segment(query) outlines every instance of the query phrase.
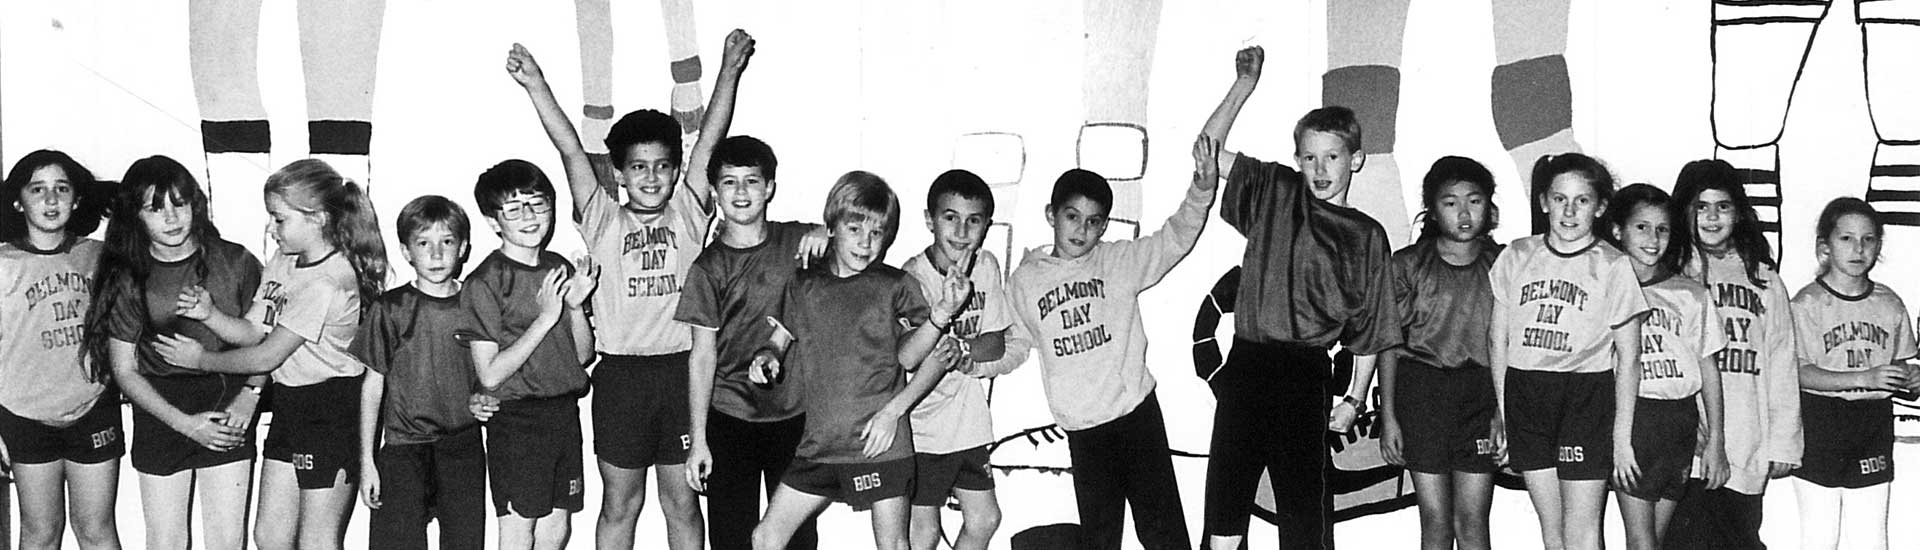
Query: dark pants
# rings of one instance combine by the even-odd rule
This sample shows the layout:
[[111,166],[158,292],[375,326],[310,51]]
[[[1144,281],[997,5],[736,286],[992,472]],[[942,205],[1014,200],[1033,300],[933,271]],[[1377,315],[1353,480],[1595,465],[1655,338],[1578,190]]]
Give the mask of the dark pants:
[[1236,339],[1223,368],[1209,381],[1217,400],[1207,476],[1205,535],[1242,536],[1246,533],[1261,470],[1267,471],[1273,486],[1280,549],[1334,548],[1332,523],[1333,497],[1325,482],[1332,460],[1326,441],[1331,365],[1326,349],[1265,344]]
[[1763,495],[1746,495],[1726,488],[1707,490],[1702,479],[1689,479],[1686,485],[1665,534],[1661,547],[1670,550],[1711,549],[1742,550],[1767,548],[1758,535],[1763,515]]
[[440,528],[440,547],[447,550],[482,549],[486,529],[486,458],[480,430],[477,425],[430,443],[385,445],[376,452],[376,461],[381,483],[381,508],[372,510],[369,525],[370,549],[424,550],[428,548],[426,529],[429,520],[438,520]]
[[1138,539],[1147,550],[1185,550],[1193,547],[1185,523],[1183,508],[1171,462],[1164,418],[1156,396],[1151,393],[1133,411],[1114,420],[1088,429],[1068,432],[1068,442],[1073,468],[1073,481],[1082,529],[1082,550],[1115,550],[1121,547],[1125,506],[1131,505]]
[[[762,486],[769,498],[777,489],[803,433],[805,416],[774,422],[747,422],[710,409],[707,424],[707,442],[714,461],[706,485],[708,540],[713,550],[752,550],[752,529],[760,521],[760,503]],[[818,545],[815,519],[810,519],[794,533],[787,546],[788,550],[814,550]]]

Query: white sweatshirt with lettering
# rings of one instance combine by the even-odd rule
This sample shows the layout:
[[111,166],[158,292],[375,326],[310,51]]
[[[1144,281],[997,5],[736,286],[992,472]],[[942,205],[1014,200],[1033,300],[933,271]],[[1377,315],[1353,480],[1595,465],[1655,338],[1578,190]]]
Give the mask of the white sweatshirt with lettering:
[[1029,250],[1007,283],[1016,320],[1008,332],[1009,345],[1009,353],[1029,344],[1040,353],[1043,384],[1055,422],[1065,430],[1086,430],[1130,413],[1156,386],[1145,364],[1147,340],[1140,316],[1138,294],[1158,283],[1194,246],[1204,226],[1216,192],[1190,187],[1178,210],[1153,234],[1136,240],[1100,242],[1084,256],[1073,259],[1055,258],[1051,245]]

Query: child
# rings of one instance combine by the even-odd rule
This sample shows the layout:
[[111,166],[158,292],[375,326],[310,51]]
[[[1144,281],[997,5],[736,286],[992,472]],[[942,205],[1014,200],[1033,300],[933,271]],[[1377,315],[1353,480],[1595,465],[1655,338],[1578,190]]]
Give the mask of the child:
[[1490,546],[1488,516],[1492,494],[1492,476],[1505,439],[1497,419],[1486,338],[1492,301],[1486,275],[1501,249],[1488,235],[1497,224],[1494,178],[1482,164],[1464,157],[1450,156],[1437,160],[1423,179],[1423,221],[1420,240],[1392,255],[1392,290],[1406,344],[1380,356],[1381,456],[1390,463],[1403,465],[1412,472],[1421,518],[1421,548],[1433,550],[1458,548],[1485,549]]
[[484,543],[486,458],[478,422],[468,410],[469,395],[478,383],[469,352],[455,340],[455,329],[467,318],[459,296],[459,270],[469,251],[469,221],[463,209],[444,196],[419,196],[402,208],[395,222],[403,257],[415,269],[414,284],[391,289],[370,304],[352,352],[370,368],[361,388],[360,440],[361,498],[371,511],[369,548],[427,549],[427,521],[438,519],[442,548],[480,548]]
[[1684,234],[1673,236],[1667,193],[1647,184],[1633,184],[1615,193],[1604,214],[1607,241],[1627,253],[1650,308],[1641,335],[1640,382],[1635,410],[1632,445],[1639,473],[1637,484],[1615,487],[1630,549],[1657,549],[1698,451],[1705,485],[1712,490],[1725,484],[1729,471],[1722,441],[1723,411],[1719,374],[1710,359],[1726,347],[1721,321],[1703,284],[1679,275],[1678,251],[1689,246]]
[[1913,389],[1908,363],[1917,354],[1913,327],[1904,302],[1890,288],[1869,278],[1882,250],[1883,225],[1873,207],[1857,198],[1843,197],[1831,201],[1820,214],[1816,228],[1816,256],[1819,268],[1815,282],[1798,290],[1792,302],[1806,438],[1804,461],[1794,472],[1801,535],[1800,549],[1831,549],[1840,547],[1842,533],[1847,533],[1848,547],[1887,549],[1887,512],[1894,465],[1892,460],[1893,426],[1891,393]]
[[115,513],[120,458],[125,451],[118,397],[108,390],[109,364],[89,359],[82,344],[91,294],[89,283],[102,250],[101,242],[84,238],[98,227],[105,200],[94,196],[96,184],[92,173],[63,152],[39,149],[19,159],[0,186],[0,416],[0,438],[9,454],[19,497],[20,548],[60,548],[65,524],[71,521],[78,545],[86,549],[119,547]]
[[[196,339],[161,334],[153,346],[169,364],[208,372],[236,374],[272,374],[274,414],[262,451],[264,458],[254,536],[257,547],[268,550],[292,548],[340,549],[346,518],[352,506],[356,476],[359,378],[366,366],[348,352],[362,319],[361,304],[377,299],[387,271],[385,251],[372,205],[361,186],[343,178],[323,161],[309,159],[293,162],[267,177],[263,196],[271,222],[267,229],[280,251],[269,260],[244,320],[218,310],[218,299],[204,288],[190,287],[180,293],[175,314],[201,322],[234,349],[208,352]],[[258,394],[259,386],[245,391]]]
[[[1332,548],[1333,495],[1322,474],[1331,470],[1331,452],[1323,443],[1328,430],[1346,432],[1366,404],[1377,354],[1399,344],[1401,328],[1388,286],[1392,248],[1380,223],[1348,204],[1351,179],[1365,164],[1361,127],[1350,108],[1328,107],[1307,112],[1293,128],[1294,154],[1299,170],[1222,150],[1217,170],[1227,174],[1221,217],[1247,238],[1236,302],[1235,340],[1223,367],[1202,373],[1217,397],[1207,474],[1205,525],[1208,546],[1216,550],[1238,549],[1245,534],[1262,468],[1271,473],[1281,548]],[[1264,58],[1263,49],[1251,46],[1236,54],[1236,81],[1204,126],[1207,137],[1222,143],[1258,82]],[[1329,350],[1336,342],[1354,356],[1351,381],[1345,389],[1333,387]]]
[[[962,373],[946,374],[944,364],[919,375],[940,378],[929,395],[913,409],[912,420],[916,478],[912,500],[911,540],[914,550],[934,550],[942,540],[941,510],[950,495],[958,499],[964,525],[952,545],[956,550],[985,550],[1001,518],[988,459],[994,437],[986,395],[978,381]],[[1003,364],[1024,360],[1025,350],[1016,353],[1006,362],[1005,333],[1012,323],[1011,306],[1004,293],[1001,266],[991,252],[980,249],[994,212],[994,200],[989,185],[970,171],[955,169],[941,174],[930,184],[925,218],[935,242],[906,262],[902,269],[919,281],[928,300],[938,300],[941,280],[956,269],[966,276],[974,288],[948,332],[966,343],[971,354],[958,360],[965,370],[985,376],[990,368],[976,363]]]
[[582,445],[577,402],[587,391],[588,377],[582,366],[591,359],[594,340],[582,307],[594,289],[598,273],[591,261],[583,259],[576,268],[559,255],[544,249],[553,231],[555,191],[545,174],[531,163],[518,159],[503,161],[479,175],[473,194],[491,229],[501,237],[501,248],[484,258],[467,279],[461,299],[470,316],[459,337],[469,342],[472,362],[485,395],[500,401],[486,428],[487,467],[499,530],[498,545],[505,549],[562,547],[570,534],[570,514],[583,509]]
[[[160,335],[183,335],[214,351],[231,347],[202,322],[174,313],[177,299],[185,289],[203,289],[212,307],[228,317],[243,315],[261,280],[261,263],[245,247],[223,239],[210,218],[208,196],[188,169],[166,156],[153,156],[135,162],[128,170],[114,199],[104,252],[93,280],[95,301],[89,311],[86,344],[94,364],[112,365],[117,386],[133,402],[131,460],[139,476],[148,547],[185,550],[197,538],[206,549],[238,550],[246,547],[247,515],[256,447],[254,429],[259,396],[244,389],[266,383],[266,375],[211,374],[174,367],[156,356],[150,342]],[[201,508],[202,536],[194,537],[190,527],[196,502]]]
[[[760,520],[761,485],[771,495],[792,458],[804,426],[795,385],[751,383],[747,368],[754,354],[773,334],[765,319],[778,316],[785,286],[806,258],[817,254],[824,242],[824,228],[793,222],[768,222],[765,210],[776,189],[777,159],[764,141],[739,135],[720,140],[707,167],[707,179],[715,186],[721,222],[714,239],[690,268],[674,320],[693,326],[693,344],[689,356],[689,419],[691,443],[686,464],[686,484],[707,496],[708,539],[715,550],[744,550],[752,547],[752,526]],[[797,529],[790,549],[814,549],[815,531],[811,520]]]
[[[871,173],[856,171],[842,176],[828,193],[824,219],[832,235],[831,253],[824,265],[795,274],[786,288],[780,315],[769,318],[776,331],[767,348],[757,353],[749,374],[754,383],[797,384],[806,417],[802,439],[752,538],[756,550],[784,549],[798,526],[837,500],[859,510],[871,509],[875,547],[881,550],[908,550],[908,491],[915,477],[914,450],[907,414],[945,372],[922,372],[909,383],[902,365],[917,365],[933,350],[972,289],[963,270],[951,270],[941,280],[937,300],[929,307],[914,277],[881,262],[899,226],[899,201],[884,181]],[[791,369],[795,376],[782,380],[781,371]]]
[[604,140],[613,160],[611,166],[595,163],[606,159],[588,154],[530,53],[516,43],[507,61],[510,74],[526,88],[551,139],[563,159],[581,233],[596,257],[618,259],[607,264],[602,285],[614,290],[595,294],[592,308],[600,363],[592,372],[594,447],[604,491],[595,535],[598,548],[632,549],[636,520],[645,503],[646,469],[654,465],[671,549],[702,549],[706,540],[697,496],[684,481],[684,464],[690,440],[687,430],[687,355],[692,337],[686,324],[672,319],[688,269],[700,253],[714,207],[706,170],[713,146],[729,126],[738,81],[752,52],[753,38],[737,29],[727,39],[722,66],[700,138],[683,172],[681,126],[670,116],[653,110],[633,111],[614,124]]
[[1725,486],[1709,489],[1702,479],[1690,479],[1671,520],[1664,542],[1668,549],[1717,548],[1761,548],[1759,531],[1762,515],[1762,498],[1768,479],[1783,477],[1802,460],[1799,384],[1793,358],[1791,317],[1787,288],[1778,275],[1769,244],[1733,166],[1722,160],[1698,160],[1682,167],[1673,191],[1673,219],[1693,245],[1675,247],[1687,276],[1705,283],[1714,299],[1715,312],[1723,321],[1726,348],[1712,357],[1720,378],[1724,404],[1724,448],[1730,470]]
[[1511,468],[1522,474],[1537,512],[1545,548],[1598,549],[1602,545],[1601,521],[1610,471],[1616,485],[1632,487],[1637,483],[1637,464],[1631,438],[1638,386],[1641,322],[1648,309],[1628,256],[1600,241],[1593,229],[1613,190],[1613,177],[1597,160],[1577,153],[1542,156],[1532,170],[1532,197],[1549,219],[1549,232],[1516,240],[1501,254],[1488,275],[1495,301],[1490,336],[1496,396],[1501,400]]

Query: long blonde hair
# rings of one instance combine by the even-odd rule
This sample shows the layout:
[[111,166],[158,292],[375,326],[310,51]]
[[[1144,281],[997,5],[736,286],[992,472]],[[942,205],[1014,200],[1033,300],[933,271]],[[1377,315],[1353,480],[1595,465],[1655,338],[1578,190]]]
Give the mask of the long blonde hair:
[[268,177],[265,184],[265,194],[279,196],[295,209],[308,214],[326,214],[326,222],[322,229],[323,238],[338,251],[344,254],[354,270],[363,303],[376,299],[384,290],[388,262],[375,211],[369,196],[360,185],[343,177],[325,162],[314,159],[304,159],[289,164]]

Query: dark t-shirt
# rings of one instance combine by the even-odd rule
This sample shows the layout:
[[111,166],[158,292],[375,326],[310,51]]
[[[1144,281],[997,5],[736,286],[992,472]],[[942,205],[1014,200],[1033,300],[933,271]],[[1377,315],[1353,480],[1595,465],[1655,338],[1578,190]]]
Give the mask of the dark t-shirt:
[[1392,297],[1403,328],[1405,357],[1438,368],[1457,368],[1471,365],[1490,366],[1489,337],[1493,299],[1487,273],[1503,247],[1489,243],[1481,247],[1480,252],[1467,266],[1452,265],[1440,255],[1435,238],[1424,238],[1392,255]]
[[479,387],[469,350],[458,341],[454,333],[469,316],[460,296],[432,297],[410,284],[390,290],[371,304],[351,351],[374,371],[384,376],[385,396],[381,416],[386,442],[394,444],[426,444],[466,428],[478,422],[468,408],[469,395]]
[[[461,296],[469,314],[465,327],[457,333],[464,340],[493,342],[504,349],[520,339],[539,314],[539,306],[535,297],[549,273],[556,268],[571,274],[571,265],[557,253],[542,251],[536,266],[522,264],[496,251],[487,256],[468,277]],[[525,335],[542,339],[527,360],[497,387],[487,393],[502,400],[584,395],[589,377],[576,357],[575,342],[569,321],[564,316],[546,335]]]
[[871,460],[862,456],[861,432],[869,419],[906,386],[907,376],[897,357],[901,338],[908,331],[901,321],[916,327],[929,317],[929,306],[921,292],[919,282],[902,270],[878,263],[851,277],[838,278],[820,268],[801,271],[787,286],[780,321],[795,337],[783,364],[789,371],[785,384],[800,386],[806,419],[804,434],[794,456],[826,463],[879,462],[908,457],[914,452],[908,414],[901,415],[892,447]]
[[[112,305],[108,319],[109,336],[117,340],[138,344],[139,371],[146,376],[215,376],[202,371],[181,368],[168,363],[155,352],[151,344],[154,338],[164,335],[178,335],[195,340],[208,351],[222,351],[232,348],[200,321],[174,315],[175,305],[182,289],[194,285],[203,286],[212,297],[214,309],[234,317],[244,317],[261,280],[262,263],[242,246],[222,240],[214,240],[189,257],[173,262],[154,262],[144,282],[144,305],[128,298]],[[199,272],[202,265],[205,270],[204,278]]]
[[1392,251],[1380,224],[1360,210],[1330,204],[1311,195],[1298,172],[1287,166],[1267,163],[1241,153],[1230,169],[1221,199],[1221,217],[1247,238],[1235,310],[1235,337],[1256,342],[1329,346],[1337,340],[1358,354],[1373,354],[1400,344],[1399,321],[1387,288],[1388,261]]
[[675,318],[700,330],[717,330],[715,374],[711,400],[712,408],[735,418],[758,422],[785,420],[800,414],[798,392],[789,384],[755,385],[748,379],[747,368],[755,351],[768,343],[772,330],[766,319],[779,316],[785,289],[800,265],[795,258],[801,239],[816,226],[794,222],[769,222],[765,239],[758,245],[746,248],[732,248],[715,238],[701,254],[688,273]]

